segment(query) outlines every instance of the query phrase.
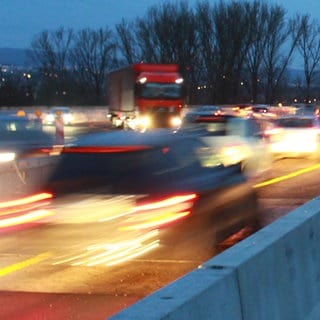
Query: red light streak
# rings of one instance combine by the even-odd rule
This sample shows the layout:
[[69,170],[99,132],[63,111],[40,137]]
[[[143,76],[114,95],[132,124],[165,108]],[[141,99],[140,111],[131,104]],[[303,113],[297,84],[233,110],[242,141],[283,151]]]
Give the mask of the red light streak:
[[149,146],[141,145],[137,145],[135,146],[111,146],[107,147],[101,146],[89,147],[83,146],[85,147],[71,147],[65,148],[63,149],[63,153],[112,153],[131,152],[144,150],[151,149],[151,147]]

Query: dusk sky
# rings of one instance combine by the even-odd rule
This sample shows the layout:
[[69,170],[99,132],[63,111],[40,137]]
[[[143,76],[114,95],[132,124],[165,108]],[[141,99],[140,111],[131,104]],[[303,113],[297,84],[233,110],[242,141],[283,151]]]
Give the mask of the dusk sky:
[[[162,2],[161,0],[0,0],[1,19],[0,20],[0,48],[28,48],[34,36],[45,30],[55,30],[61,26],[78,30],[89,27],[94,29],[107,26],[111,28],[123,18],[133,21],[136,16],[144,16],[148,8]],[[276,3],[283,6],[287,11],[289,16],[293,16],[296,13],[309,14],[314,18],[320,19],[320,8],[318,0],[269,0],[268,3]],[[198,0],[186,0],[191,6],[198,2]],[[219,0],[210,0],[212,4]]]

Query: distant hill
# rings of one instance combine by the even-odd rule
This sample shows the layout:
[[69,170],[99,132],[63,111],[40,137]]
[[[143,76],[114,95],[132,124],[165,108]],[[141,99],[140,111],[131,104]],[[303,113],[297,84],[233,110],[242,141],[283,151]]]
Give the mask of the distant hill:
[[25,49],[5,48],[0,48],[0,65],[11,65],[21,67],[29,67],[33,66],[33,63],[31,57],[30,59],[30,54],[31,50]]

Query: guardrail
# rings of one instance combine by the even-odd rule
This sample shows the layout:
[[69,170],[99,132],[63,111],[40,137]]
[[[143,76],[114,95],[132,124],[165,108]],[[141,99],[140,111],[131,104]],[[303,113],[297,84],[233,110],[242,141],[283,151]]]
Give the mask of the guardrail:
[[320,320],[320,197],[310,201],[246,239],[205,263],[199,268],[110,318],[114,320],[131,320],[138,319],[151,320],[168,319],[173,320],[177,319],[253,320]]

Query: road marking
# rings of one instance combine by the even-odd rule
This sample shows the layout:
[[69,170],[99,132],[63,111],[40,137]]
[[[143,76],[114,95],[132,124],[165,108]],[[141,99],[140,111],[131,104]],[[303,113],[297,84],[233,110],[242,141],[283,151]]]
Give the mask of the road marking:
[[22,269],[38,263],[42,261],[47,259],[52,256],[52,253],[50,252],[45,252],[34,257],[6,267],[0,269],[0,277],[5,276],[11,273]]
[[289,174],[275,178],[257,184],[252,187],[257,188],[259,188],[273,184],[286,180],[290,179],[308,172],[310,172],[317,169],[320,169],[320,164],[317,164],[310,167],[305,168]]

